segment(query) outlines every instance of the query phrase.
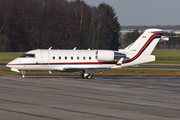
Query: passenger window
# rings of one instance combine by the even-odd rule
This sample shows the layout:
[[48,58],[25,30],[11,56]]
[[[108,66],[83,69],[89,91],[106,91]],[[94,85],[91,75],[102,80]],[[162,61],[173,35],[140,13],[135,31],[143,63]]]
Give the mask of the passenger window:
[[73,57],[71,57],[71,60],[73,60]]
[[89,57],[89,60],[91,60],[91,57]]
[[79,57],[77,57],[77,60],[79,60]]
[[53,60],[55,60],[55,56],[53,56]]
[[85,60],[85,57],[83,57],[83,60]]
[[59,55],[59,60],[61,60],[61,57]]
[[65,60],[67,60],[67,57],[65,57]]

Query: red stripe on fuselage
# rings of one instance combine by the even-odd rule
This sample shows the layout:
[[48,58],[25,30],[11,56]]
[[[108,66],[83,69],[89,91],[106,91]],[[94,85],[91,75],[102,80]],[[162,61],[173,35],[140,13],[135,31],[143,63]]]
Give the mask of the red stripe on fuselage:
[[62,65],[66,65],[70,64],[74,65],[79,64],[77,65],[90,64],[116,64],[117,62],[118,61],[114,61],[110,62],[70,62],[56,63],[22,63],[8,64],[9,65],[57,65],[55,64],[59,65],[57,64]]

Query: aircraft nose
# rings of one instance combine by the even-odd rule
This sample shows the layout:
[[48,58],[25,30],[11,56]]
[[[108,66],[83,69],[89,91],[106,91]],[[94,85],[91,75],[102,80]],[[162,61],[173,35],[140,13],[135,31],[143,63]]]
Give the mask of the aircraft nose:
[[11,67],[11,62],[10,62],[6,64],[6,67]]
[[15,60],[13,60],[6,64],[6,67],[12,68],[14,64],[15,65],[17,62],[16,58]]

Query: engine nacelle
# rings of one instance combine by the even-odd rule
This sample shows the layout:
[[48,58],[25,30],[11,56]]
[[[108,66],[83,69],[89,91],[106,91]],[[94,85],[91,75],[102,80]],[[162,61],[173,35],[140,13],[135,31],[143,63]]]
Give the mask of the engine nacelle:
[[97,56],[97,60],[100,61],[114,61],[114,51],[104,50],[98,50],[96,54]]

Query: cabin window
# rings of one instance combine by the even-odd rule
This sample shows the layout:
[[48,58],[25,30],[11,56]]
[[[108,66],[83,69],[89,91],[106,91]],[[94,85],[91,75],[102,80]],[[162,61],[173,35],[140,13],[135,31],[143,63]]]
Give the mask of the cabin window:
[[85,60],[85,57],[83,57],[83,60]]
[[59,55],[59,60],[61,60],[61,57]]
[[67,57],[65,55],[65,60],[67,60]]
[[71,60],[73,60],[73,57],[71,57]]
[[89,60],[91,60],[91,57],[89,57]]
[[53,56],[53,60],[55,60],[55,56]]
[[35,54],[24,54],[19,57],[30,58],[35,58]]
[[79,57],[77,57],[77,60],[79,60]]

